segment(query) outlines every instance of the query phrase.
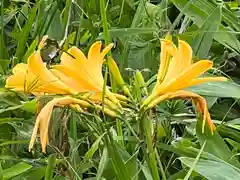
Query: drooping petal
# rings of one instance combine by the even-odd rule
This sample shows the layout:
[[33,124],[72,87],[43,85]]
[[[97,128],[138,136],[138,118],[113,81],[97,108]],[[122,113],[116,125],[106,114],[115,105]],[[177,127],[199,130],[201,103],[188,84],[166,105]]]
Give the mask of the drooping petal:
[[74,98],[67,96],[66,97],[58,98],[56,98],[46,104],[42,109],[38,115],[36,121],[33,131],[31,139],[29,146],[29,150],[30,152],[33,147],[37,136],[38,129],[39,129],[41,145],[43,153],[44,152],[46,152],[46,147],[48,143],[48,130],[51,117],[53,109],[56,106],[63,106],[73,104],[77,104],[81,106],[87,107],[91,107],[91,106],[88,102]]
[[[204,123],[202,124],[205,125],[205,122],[207,122],[207,124],[213,134],[213,130],[214,132],[215,127],[210,117],[206,100],[204,98],[197,94],[192,92],[181,90],[178,91],[174,92],[170,92],[158,97],[150,103],[150,104],[146,107],[150,109],[152,108],[161,102],[168,99],[173,99],[177,98],[184,99],[192,99],[196,106],[199,112],[202,113]],[[202,128],[204,131],[204,127]]]

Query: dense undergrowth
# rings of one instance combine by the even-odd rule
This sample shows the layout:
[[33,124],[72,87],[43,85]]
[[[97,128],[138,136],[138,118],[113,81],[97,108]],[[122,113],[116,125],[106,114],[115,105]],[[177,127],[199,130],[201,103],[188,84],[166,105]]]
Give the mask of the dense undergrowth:
[[[240,143],[240,55],[240,38],[239,1],[225,2],[221,0],[77,0],[41,0],[37,1],[13,0],[0,0],[0,71],[1,75],[0,110],[0,180],[41,180],[118,179],[176,180],[181,179],[240,180],[240,161],[239,157]],[[50,86],[45,82],[52,83],[49,79],[57,77],[49,76],[59,64],[79,60],[83,57],[74,47],[81,49],[86,56],[89,52],[88,63],[75,64],[70,68],[77,68],[78,76],[68,70],[67,77],[78,77],[70,81],[62,76],[61,83]],[[163,58],[164,46],[169,54],[175,45],[182,54],[181,58],[172,52],[173,59],[181,59],[176,64],[162,65],[171,58]],[[65,84],[80,89],[88,85],[101,94],[76,93],[65,88]],[[190,65],[183,64],[189,55],[193,54],[192,63],[204,65],[187,73]],[[39,129],[40,135],[35,144],[30,142],[37,120],[41,120]],[[202,73],[189,77],[197,71],[206,72],[203,76],[211,78],[201,83],[191,82]],[[46,104],[57,98],[52,114],[43,110]],[[113,47],[100,55],[100,42],[106,49],[111,42]],[[29,79],[35,75],[39,80],[25,88]],[[99,70],[103,63],[94,61],[106,54],[101,74]],[[227,81],[216,81],[211,80],[217,76],[226,77]],[[9,77],[15,73],[14,85],[9,84]],[[47,117],[52,117],[49,126],[45,124]],[[32,62],[42,59],[46,64],[46,68],[40,61]],[[206,106],[211,114],[211,119],[207,117],[208,113]],[[35,87],[42,83],[44,88]],[[178,78],[181,74],[185,74],[184,78]],[[41,42],[47,35],[49,39]],[[91,51],[92,46],[99,48]],[[160,63],[164,68],[159,71]],[[186,48],[181,50],[181,44]],[[32,69],[34,75],[29,75]],[[211,59],[203,62],[202,59]]]

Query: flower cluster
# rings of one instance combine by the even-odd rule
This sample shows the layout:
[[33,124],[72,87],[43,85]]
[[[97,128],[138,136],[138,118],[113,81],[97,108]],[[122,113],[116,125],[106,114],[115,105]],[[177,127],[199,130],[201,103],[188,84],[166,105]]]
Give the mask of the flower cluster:
[[[80,112],[89,107],[93,106],[89,101],[93,102],[97,108],[101,108],[104,100],[104,112],[114,118],[117,114],[117,110],[122,109],[121,102],[128,100],[125,96],[111,92],[109,87],[104,87],[104,79],[102,73],[102,66],[104,62],[105,55],[109,52],[113,45],[109,43],[101,52],[101,42],[96,42],[90,47],[87,58],[81,50],[76,47],[71,47],[67,52],[63,52],[60,59],[60,64],[51,66],[49,69],[41,58],[40,50],[44,45],[46,38],[44,37],[39,46],[38,50],[33,53],[28,59],[27,64],[21,63],[18,64],[12,69],[13,75],[9,76],[6,83],[6,88],[33,94],[38,97],[48,94],[55,95],[61,95],[61,97],[56,98],[46,104],[38,114],[29,147],[30,151],[34,144],[39,129],[41,143],[43,152],[45,152],[48,141],[48,129],[53,108],[57,106],[61,107],[67,105],[74,107]],[[212,67],[213,63],[209,60],[201,60],[195,63],[192,62],[192,48],[184,41],[179,40],[177,48],[171,40],[165,39],[161,41],[161,52],[160,61],[161,61],[156,84],[149,96],[145,98],[141,105],[140,111],[147,111],[161,102],[167,99],[179,98],[186,99],[192,99],[199,112],[203,114],[203,119],[213,132],[214,126],[210,117],[205,99],[199,95],[189,91],[185,91],[184,88],[205,82],[214,81],[226,81],[225,77],[198,77]],[[123,86],[123,90],[127,96],[131,96],[131,93],[125,85],[114,60],[110,58],[109,65],[117,82]]]

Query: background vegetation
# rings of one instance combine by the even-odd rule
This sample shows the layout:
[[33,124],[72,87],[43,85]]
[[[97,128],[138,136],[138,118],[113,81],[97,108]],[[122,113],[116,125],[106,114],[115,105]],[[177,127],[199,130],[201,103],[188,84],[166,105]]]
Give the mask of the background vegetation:
[[[211,73],[226,76],[233,81],[221,83],[206,83],[190,89],[202,95],[207,99],[212,117],[217,126],[217,133],[213,136],[199,134],[200,124],[196,124],[196,119],[191,104],[187,101],[168,101],[160,105],[157,109],[157,116],[150,122],[158,125],[155,137],[155,145],[158,156],[158,165],[161,179],[167,180],[183,179],[240,180],[240,161],[239,157],[240,143],[240,77],[240,39],[239,0],[225,2],[221,0],[106,0],[104,10],[107,17],[107,22],[101,19],[101,0],[41,0],[37,1],[13,0],[0,0],[0,71],[1,75],[0,110],[0,180],[12,179],[17,180],[60,180],[69,179],[73,180],[86,179],[143,179],[152,180],[151,170],[144,160],[144,153],[141,148],[145,142],[139,140],[138,121],[133,110],[125,114],[124,118],[116,121],[108,120],[101,124],[101,117],[94,114],[81,115],[67,109],[56,109],[53,118],[50,134],[52,140],[48,148],[47,154],[42,154],[38,143],[32,153],[28,152],[28,145],[35,120],[36,100],[23,93],[17,93],[4,89],[5,81],[11,72],[12,67],[20,62],[26,62],[27,58],[36,48],[42,36],[46,34],[63,46],[57,48],[54,41],[41,53],[47,63],[56,64],[59,60],[59,48],[66,49],[74,45],[79,47],[86,53],[92,43],[98,40],[106,41],[103,31],[103,26],[108,29],[110,37],[109,41],[116,43],[112,53],[132,91],[136,102],[140,102],[142,90],[138,85],[134,75],[137,69],[141,70],[147,80],[157,72],[159,64],[160,45],[159,41],[169,30],[176,37],[187,41],[192,47],[194,51],[194,60],[209,58],[214,62],[214,68]],[[106,133],[111,135],[111,144],[106,143],[105,138]],[[51,60],[50,55],[58,55]],[[152,78],[146,84],[150,86]]]

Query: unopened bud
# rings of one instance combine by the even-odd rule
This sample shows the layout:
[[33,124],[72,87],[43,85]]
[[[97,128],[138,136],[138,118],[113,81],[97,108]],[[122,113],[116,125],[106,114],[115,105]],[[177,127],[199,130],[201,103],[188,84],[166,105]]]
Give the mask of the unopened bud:
[[149,94],[148,93],[145,82],[144,78],[141,72],[142,71],[137,70],[135,76],[136,76],[136,80],[141,90],[144,94],[145,95]]
[[125,83],[122,77],[118,67],[116,63],[113,59],[112,57],[108,57],[108,64],[110,71],[113,76],[113,77],[117,83],[122,89],[124,93],[130,97],[131,97],[131,94],[129,90],[125,84]]

